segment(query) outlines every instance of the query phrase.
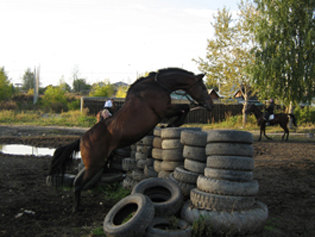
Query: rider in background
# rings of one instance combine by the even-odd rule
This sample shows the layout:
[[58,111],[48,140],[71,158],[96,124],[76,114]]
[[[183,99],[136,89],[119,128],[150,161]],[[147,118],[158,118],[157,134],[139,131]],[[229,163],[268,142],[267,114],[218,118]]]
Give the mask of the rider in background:
[[113,100],[114,99],[110,98],[109,99],[105,101],[104,105],[104,109],[107,109],[111,114],[112,116],[113,112]]
[[275,104],[273,99],[270,99],[270,103],[269,105],[265,110],[265,117],[264,117],[265,119],[268,123],[267,125],[269,125],[269,120],[270,115],[273,115],[274,114],[274,110]]

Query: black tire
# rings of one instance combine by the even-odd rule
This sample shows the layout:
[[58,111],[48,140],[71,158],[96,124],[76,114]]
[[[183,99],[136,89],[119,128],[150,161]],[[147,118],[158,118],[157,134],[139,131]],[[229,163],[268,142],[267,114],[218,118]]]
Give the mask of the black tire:
[[136,167],[140,169],[144,169],[144,168],[146,164],[146,160],[148,159],[140,159],[136,161],[138,162],[137,163]]
[[118,148],[113,151],[113,153],[123,157],[129,157],[130,155],[131,150],[130,146],[126,146],[128,147]]
[[159,137],[154,137],[153,140],[152,144],[153,148],[162,148],[161,143],[162,143],[162,139]]
[[157,177],[158,175],[158,174],[154,169],[152,166],[147,166],[147,164],[144,168],[144,174],[146,178],[153,177]]
[[141,159],[146,159],[148,156],[149,155],[141,152],[136,152],[135,155],[135,160],[137,161]]
[[163,160],[161,164],[161,170],[168,171],[173,171],[175,168],[183,165],[183,162],[169,161],[165,161]]
[[136,146],[136,152],[142,153],[148,156],[151,156],[152,150],[152,146],[146,145],[142,145],[140,144]]
[[199,174],[188,170],[182,167],[176,167],[173,174],[174,178],[179,181],[191,184],[196,185],[196,182]]
[[152,201],[155,208],[155,212],[157,216],[168,216],[173,215],[177,213],[181,207],[183,200],[183,196],[179,186],[175,183],[163,178],[148,178],[138,183],[132,190],[132,194],[137,193],[141,193],[148,196]]
[[163,128],[161,131],[161,138],[164,139],[171,139],[178,138],[179,140],[181,132],[183,129],[179,127],[173,127],[169,128]]
[[252,145],[248,144],[232,143],[208,143],[206,146],[206,155],[209,156],[217,155],[222,156],[241,156],[252,157],[254,153],[254,151]]
[[230,212],[213,211],[201,210],[192,206],[190,201],[187,201],[181,210],[181,218],[192,224],[196,221],[202,216],[205,224],[211,226],[211,230],[215,233],[226,236],[244,236],[261,232],[268,217],[268,208],[264,203],[260,202],[256,202],[253,207],[247,210],[243,210]]
[[162,170],[158,173],[158,177],[161,178],[166,178],[173,172],[169,171],[166,171]]
[[241,171],[235,170],[221,169],[205,168],[204,171],[204,175],[207,177],[215,179],[222,179],[226,180],[244,182],[253,180],[253,172],[251,171]]
[[178,139],[162,139],[161,145],[162,147],[162,149],[182,149],[183,147],[184,146],[180,143],[180,139],[176,138]]
[[122,185],[125,189],[132,190],[133,188],[137,183],[137,181],[133,180],[131,177],[127,176],[126,177],[122,182]]
[[255,197],[245,196],[235,196],[221,195],[210,193],[204,192],[196,188],[193,188],[190,193],[190,197],[192,204],[196,207],[200,209],[219,211],[227,211],[227,212],[231,211],[248,209],[252,207],[254,205],[255,201]]
[[246,182],[236,182],[232,181],[224,180],[213,179],[202,175],[200,175],[197,180],[197,188],[202,191],[210,193],[218,194],[222,195],[243,196],[253,196],[257,194],[259,190],[259,186],[257,181],[255,180],[250,181]]
[[254,160],[252,157],[238,156],[208,156],[207,159],[207,167],[211,168],[224,169],[241,170],[252,171],[254,168]]
[[183,130],[185,131],[182,131],[180,139],[181,143],[185,145],[196,146],[204,147],[206,145],[207,141],[207,133],[203,131]]
[[185,145],[183,149],[183,157],[186,158],[193,160],[194,160],[202,162],[206,162],[206,160],[205,147],[201,147]]
[[147,136],[143,137],[139,142],[138,140],[137,144],[140,144],[152,146],[153,136]]
[[152,157],[155,159],[162,160],[162,149],[158,148],[153,148],[152,151]]
[[130,158],[126,158],[122,160],[122,169],[125,171],[129,171],[133,170],[136,166],[136,162],[137,163],[135,159]]
[[155,218],[154,218],[152,222],[147,229],[145,234],[144,237],[164,237],[162,236],[169,237],[191,237],[192,227],[186,221],[178,219],[175,224],[175,227],[174,224],[170,221],[172,220],[165,218],[157,217]]
[[253,136],[250,132],[233,130],[210,130],[212,131],[208,131],[207,139],[207,143],[218,142],[241,143],[250,144],[254,143],[253,142]]
[[178,180],[174,177],[173,173],[171,173],[168,178],[172,181],[176,183],[180,188],[182,192],[183,196],[185,200],[188,199],[189,199],[190,195],[190,191],[194,188],[196,188],[196,184],[194,184],[183,182],[179,180]]
[[162,161],[160,160],[155,160],[153,166],[155,171],[158,173],[161,171],[161,165]]
[[205,166],[206,168],[206,164],[205,162],[201,162],[189,159],[185,159],[184,162],[184,168],[191,171],[199,174],[203,174],[204,172]]
[[160,137],[161,135],[161,128],[159,127],[155,127],[153,131],[153,135],[157,137]]
[[142,170],[136,169],[135,168],[132,172],[132,176],[133,180],[138,181],[140,181],[146,178]]
[[162,149],[162,160],[167,161],[179,161],[183,162],[184,159],[182,153],[182,149]]
[[[104,221],[103,225],[103,229],[106,235],[106,236],[123,237],[127,237],[142,236],[145,232],[146,229],[153,220],[155,211],[154,206],[150,199],[141,193],[130,195],[124,198],[114,205],[111,209],[107,214]],[[127,222],[123,222],[133,213],[135,214]]]

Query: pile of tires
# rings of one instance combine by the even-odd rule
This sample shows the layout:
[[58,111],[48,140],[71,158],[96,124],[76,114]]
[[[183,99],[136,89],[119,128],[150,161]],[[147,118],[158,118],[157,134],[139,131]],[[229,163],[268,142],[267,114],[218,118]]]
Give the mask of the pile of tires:
[[268,216],[268,209],[266,205],[260,202],[255,199],[259,189],[258,182],[253,179],[253,173],[254,165],[252,144],[253,140],[252,134],[247,132],[231,130],[214,130],[208,132],[206,150],[207,160],[206,167],[203,175],[199,175],[197,179],[197,187],[191,190],[190,197],[190,201],[186,202],[181,213],[181,217],[191,224],[202,215],[211,227],[213,231],[222,234],[252,234],[261,231]]
[[143,180],[136,185],[134,187],[131,194],[114,205],[106,216],[103,224],[103,228],[106,235],[114,237],[123,236],[125,237],[138,236],[152,237],[157,236],[174,236],[191,237],[192,228],[185,220],[177,219],[176,223],[172,223],[167,217],[173,216],[179,213],[183,203],[183,197],[180,189],[177,184],[167,179],[159,178],[154,177]]
[[207,140],[207,133],[203,131],[185,130],[181,132],[180,142],[183,146],[183,152],[182,154],[184,158],[184,167],[176,167],[174,171],[170,176],[170,178],[177,183],[180,187],[183,193],[185,199],[189,198],[190,192],[192,189],[196,187],[196,182],[199,175],[204,173],[204,169],[206,166],[206,159],[205,148]]
[[152,154],[152,158],[154,159],[153,166],[154,171],[158,176],[158,174],[161,170],[162,156],[162,148],[161,144],[162,142],[161,135],[161,131],[162,129],[158,127],[156,127],[153,131],[153,140],[152,147],[153,145]]
[[136,167],[136,163],[137,165],[135,158],[136,148],[136,144],[133,144],[129,147],[131,148],[130,157],[128,157],[122,160],[122,168],[123,170],[126,174],[125,178],[122,182],[122,186],[127,189],[129,190],[133,190],[132,189],[137,182],[132,178],[132,172]]
[[162,162],[160,163],[160,167],[158,175],[158,177],[166,178],[167,177],[174,171],[176,167],[182,166],[184,161],[182,153],[183,151],[183,146],[180,141],[181,132],[183,131],[183,128],[177,127],[173,127],[169,128],[163,128],[161,131],[161,138],[162,158]]

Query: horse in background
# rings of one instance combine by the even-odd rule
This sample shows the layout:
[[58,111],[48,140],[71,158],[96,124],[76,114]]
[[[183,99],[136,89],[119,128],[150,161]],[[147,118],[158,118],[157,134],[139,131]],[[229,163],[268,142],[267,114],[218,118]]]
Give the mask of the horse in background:
[[52,177],[64,174],[66,167],[73,158],[74,152],[81,151],[81,156],[85,167],[79,172],[74,181],[74,211],[78,210],[80,203],[80,199],[81,191],[90,188],[100,179],[107,164],[111,158],[110,154],[114,149],[124,147],[135,143],[155,128],[156,125],[163,119],[174,118],[168,127],[176,127],[183,124],[186,116],[190,109],[189,104],[171,104],[171,99],[170,94],[174,91],[179,90],[183,90],[202,106],[211,111],[213,104],[211,98],[203,81],[204,74],[195,75],[194,73],[182,69],[174,68],[167,68],[155,72],[151,72],[148,76],[140,78],[131,85],[129,89],[123,106],[111,117],[99,122],[92,127],[78,140],[71,144],[56,149],[50,168],[49,176]]
[[257,122],[260,127],[260,135],[258,141],[261,141],[262,135],[263,134],[268,140],[272,140],[271,138],[266,135],[266,123],[269,122],[271,127],[279,124],[282,129],[284,130],[284,134],[282,135],[282,139],[283,141],[286,135],[286,137],[285,141],[288,141],[289,133],[288,125],[289,119],[290,116],[295,127],[297,127],[296,119],[294,115],[293,114],[281,113],[274,114],[274,119],[269,121],[266,121],[264,117],[264,113],[254,104],[250,104],[247,108],[245,112],[247,114],[253,113],[256,118]]

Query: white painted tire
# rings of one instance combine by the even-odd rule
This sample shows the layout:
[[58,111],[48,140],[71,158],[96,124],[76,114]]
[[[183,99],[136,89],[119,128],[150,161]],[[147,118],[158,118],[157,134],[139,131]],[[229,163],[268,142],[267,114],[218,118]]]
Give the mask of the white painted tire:
[[253,136],[250,132],[233,130],[211,130],[206,133],[208,133],[207,138],[207,143],[218,142],[240,143],[251,144],[253,143]]

